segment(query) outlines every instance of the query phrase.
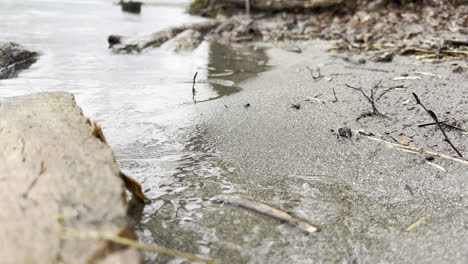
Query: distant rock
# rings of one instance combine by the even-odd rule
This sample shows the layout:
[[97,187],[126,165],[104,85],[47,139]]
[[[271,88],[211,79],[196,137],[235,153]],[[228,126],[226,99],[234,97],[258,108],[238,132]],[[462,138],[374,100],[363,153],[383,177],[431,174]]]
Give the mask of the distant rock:
[[173,38],[165,42],[161,45],[161,49],[162,49],[174,52],[189,51],[193,50],[198,47],[201,42],[202,42],[203,38],[202,34],[199,31],[191,29],[189,29],[180,33]]
[[141,8],[142,4],[141,2],[127,1],[129,2],[123,1],[120,2],[121,8],[121,10],[124,12],[136,14],[140,14],[141,12]]
[[6,42],[0,41],[0,79],[10,78],[16,76],[18,71],[27,68],[36,61],[39,54],[38,52],[26,48],[16,43],[12,42]]

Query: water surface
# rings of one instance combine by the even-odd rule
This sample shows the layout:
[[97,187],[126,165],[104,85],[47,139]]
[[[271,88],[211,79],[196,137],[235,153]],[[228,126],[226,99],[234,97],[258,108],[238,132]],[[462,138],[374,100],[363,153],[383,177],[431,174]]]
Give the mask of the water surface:
[[[182,232],[180,236],[174,235],[173,229],[182,230],[188,224],[203,217],[198,209],[205,206],[210,207],[209,198],[217,193],[232,191],[234,187],[226,176],[232,174],[232,170],[203,138],[206,127],[197,109],[198,105],[211,100],[220,100],[224,97],[242,90],[239,83],[267,69],[267,58],[263,50],[246,47],[232,47],[215,43],[204,43],[194,51],[177,54],[158,49],[145,50],[141,55],[115,55],[107,49],[107,36],[111,34],[134,35],[148,34],[172,26],[203,20],[186,14],[180,4],[188,1],[177,1],[178,5],[161,1],[151,1],[159,5],[143,6],[139,15],[125,13],[110,1],[0,0],[0,39],[15,42],[42,52],[42,57],[28,69],[21,72],[17,78],[0,81],[0,98],[49,91],[66,91],[74,94],[78,103],[84,109],[84,114],[99,122],[122,170],[142,182],[146,194],[155,200],[144,208],[133,207],[132,215],[137,226],[138,235],[143,241],[186,250],[208,256],[210,239],[201,232]],[[192,98],[192,76],[198,71],[196,90],[196,105]],[[164,261],[149,253],[146,257],[147,262]],[[193,249],[182,241],[194,240]]]

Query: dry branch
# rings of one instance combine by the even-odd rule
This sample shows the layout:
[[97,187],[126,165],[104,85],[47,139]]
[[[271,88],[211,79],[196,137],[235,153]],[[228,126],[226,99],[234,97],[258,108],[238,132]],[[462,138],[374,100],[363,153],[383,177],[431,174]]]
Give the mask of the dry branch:
[[371,115],[376,115],[386,117],[385,115],[381,114],[378,110],[376,106],[376,102],[381,96],[376,99],[375,98],[375,91],[379,86],[381,82],[380,80],[378,83],[371,88],[370,93],[371,91],[370,95],[368,95],[364,92],[362,88],[354,87],[347,84],[344,85],[349,88],[360,92],[366,99],[371,105],[372,109]]
[[282,211],[271,206],[267,204],[250,199],[242,196],[222,194],[217,196],[217,200],[222,202],[249,209],[254,211],[286,222],[308,233],[313,233],[319,230],[318,228],[312,225],[307,221],[299,217],[287,212]]

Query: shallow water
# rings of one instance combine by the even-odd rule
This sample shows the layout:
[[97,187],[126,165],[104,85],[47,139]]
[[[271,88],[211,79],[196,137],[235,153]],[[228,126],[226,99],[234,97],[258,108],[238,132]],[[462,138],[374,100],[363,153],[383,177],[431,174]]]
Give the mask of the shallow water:
[[[399,152],[388,144],[371,142],[363,137],[340,138],[335,131],[344,126],[372,132],[390,141],[389,135],[401,133],[414,137],[416,147],[434,149],[440,153],[451,153],[436,135],[438,130],[422,130],[414,125],[427,122],[425,115],[412,105],[412,92],[424,96],[425,102],[440,113],[449,110],[457,120],[466,120],[466,111],[461,106],[468,101],[463,91],[467,79],[451,71],[450,65],[415,65],[413,59],[397,57],[392,64],[366,63],[370,68],[383,67],[389,72],[379,74],[349,68],[350,64],[325,52],[330,43],[312,42],[299,54],[270,48],[270,62],[262,49],[234,47],[205,43],[193,53],[178,55],[154,49],[139,55],[114,55],[106,49],[107,34],[144,34],[175,24],[198,20],[183,14],[181,7],[145,6],[140,16],[125,14],[108,2],[71,4],[47,1],[9,2],[0,0],[0,39],[14,40],[45,52],[39,61],[16,78],[0,81],[0,97],[42,91],[64,90],[73,92],[86,114],[99,121],[123,171],[141,181],[148,196],[156,199],[144,207],[133,204],[130,213],[140,240],[216,259],[223,263],[467,263],[467,201],[466,166],[435,158],[434,163],[447,169],[447,173],[426,163],[425,156]],[[214,203],[211,199],[215,194],[235,192],[265,202],[303,217],[319,227],[321,232],[308,235],[278,221],[243,209]],[[409,90],[389,92],[378,104],[392,119],[369,117],[360,124],[354,120],[367,108],[365,99],[343,85],[347,83],[365,86],[382,81],[383,88],[403,84],[394,77],[418,72],[441,74],[441,78],[427,77],[402,82]],[[146,253],[146,263],[188,263],[181,260]],[[334,78],[315,80],[310,76],[309,67],[320,67],[321,73]],[[429,221],[412,232],[404,232],[407,227],[425,215]],[[192,100],[192,75],[198,71],[198,76],[196,104]],[[450,136],[459,147],[467,140],[463,135],[451,132]],[[253,79],[269,63],[279,66]],[[305,99],[313,96],[327,102],[321,105]],[[301,109],[291,109],[291,103],[301,103]],[[338,101],[333,101],[333,92],[336,88]],[[247,101],[252,107],[242,107]]]
[[[212,149],[210,143],[203,140],[205,127],[196,108],[205,101],[216,100],[240,91],[239,82],[255,76],[268,68],[264,50],[245,47],[230,47],[216,43],[204,43],[194,51],[178,54],[156,49],[148,50],[139,55],[116,55],[107,50],[107,36],[111,34],[133,35],[151,33],[171,26],[202,20],[185,14],[181,5],[165,5],[163,1],[152,1],[163,4],[142,7],[142,13],[138,15],[124,13],[110,1],[86,1],[0,0],[0,39],[19,43],[44,53],[39,60],[28,69],[21,72],[17,78],[0,81],[0,98],[47,91],[65,91],[73,93],[86,115],[99,122],[122,170],[142,182],[146,194],[152,198],[159,198],[143,209],[135,207],[132,212],[140,239],[170,247],[178,248],[177,241],[189,239],[186,234],[180,237],[174,237],[167,228],[175,224],[180,228],[198,217],[196,209],[204,206],[208,198],[222,191],[228,192],[234,188],[225,176],[233,172]],[[193,251],[209,256],[209,240],[198,237],[199,248]],[[198,71],[196,90],[196,105],[192,98],[192,76]],[[156,255],[147,254],[147,262],[155,261]]]

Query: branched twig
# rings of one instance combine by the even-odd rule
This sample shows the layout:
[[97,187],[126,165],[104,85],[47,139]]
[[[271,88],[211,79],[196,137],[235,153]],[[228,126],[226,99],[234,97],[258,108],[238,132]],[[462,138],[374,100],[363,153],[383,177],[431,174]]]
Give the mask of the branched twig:
[[192,98],[195,104],[196,104],[195,96],[196,94],[195,86],[196,78],[198,73],[197,71],[194,75],[193,79],[192,94]]
[[436,115],[433,111],[427,109],[421,102],[418,96],[414,93],[412,93],[415,99],[417,104],[421,105],[421,106],[431,117],[435,122],[439,129],[442,133],[444,136],[445,140],[459,156],[463,158],[463,156],[458,150],[452,143],[449,139],[442,127],[441,124],[443,123],[439,122],[439,121]]
[[374,89],[376,89],[380,84],[380,80],[379,83],[374,86],[371,90],[371,92],[370,96],[365,93],[362,88],[359,88],[351,86],[347,84],[345,84],[345,86],[352,89],[360,92],[367,100],[371,105],[372,107],[372,115],[376,115],[385,116],[379,112],[376,106],[376,101],[374,97]]

